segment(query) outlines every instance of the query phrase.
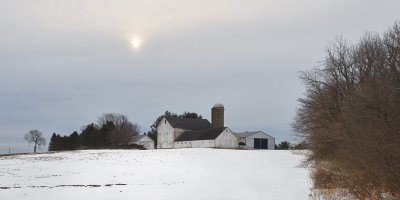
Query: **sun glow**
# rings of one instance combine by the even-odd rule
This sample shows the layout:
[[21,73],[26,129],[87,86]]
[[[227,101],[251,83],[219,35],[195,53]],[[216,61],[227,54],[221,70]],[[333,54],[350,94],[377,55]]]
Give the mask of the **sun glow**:
[[141,39],[137,37],[133,37],[130,42],[132,46],[134,49],[138,49],[140,48],[142,44],[142,40]]

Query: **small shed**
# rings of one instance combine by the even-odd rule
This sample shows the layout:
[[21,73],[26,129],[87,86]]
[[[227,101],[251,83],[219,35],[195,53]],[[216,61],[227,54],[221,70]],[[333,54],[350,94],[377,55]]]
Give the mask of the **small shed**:
[[155,145],[154,140],[149,137],[145,135],[139,135],[137,136],[133,136],[130,141],[129,144],[134,144],[141,145],[148,150],[150,150],[154,149]]
[[274,150],[275,148],[275,138],[261,131],[257,131],[253,132],[249,132],[235,133],[238,138],[239,143],[239,147],[245,149],[265,149]]

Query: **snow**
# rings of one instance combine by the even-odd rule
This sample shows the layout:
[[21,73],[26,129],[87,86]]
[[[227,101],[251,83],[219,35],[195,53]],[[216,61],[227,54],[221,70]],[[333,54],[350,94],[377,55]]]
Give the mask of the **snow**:
[[15,200],[24,199],[58,200],[69,199],[185,199],[233,199],[249,199],[253,200],[262,199],[286,199],[308,199],[311,186],[308,175],[308,169],[297,167],[304,158],[302,155],[288,151],[203,149],[166,149],[164,150],[96,150],[74,151],[44,154],[9,156],[0,157],[0,199],[11,199]]

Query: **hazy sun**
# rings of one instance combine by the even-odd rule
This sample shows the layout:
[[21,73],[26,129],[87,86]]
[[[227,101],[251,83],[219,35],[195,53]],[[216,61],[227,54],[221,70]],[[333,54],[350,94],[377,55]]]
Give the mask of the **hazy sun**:
[[140,38],[136,37],[135,37],[131,39],[131,44],[134,49],[137,49],[141,47],[142,41]]

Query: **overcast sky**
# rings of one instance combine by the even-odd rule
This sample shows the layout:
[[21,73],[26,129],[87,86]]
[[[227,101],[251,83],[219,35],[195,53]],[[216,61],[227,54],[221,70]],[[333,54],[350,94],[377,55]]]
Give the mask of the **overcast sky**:
[[261,130],[275,137],[278,142],[285,140],[294,141],[290,124],[294,117],[297,104],[296,99],[303,96],[304,87],[298,78],[299,72],[318,66],[324,58],[327,45],[339,35],[355,43],[367,31],[383,33],[396,20],[400,19],[400,1],[396,0],[229,0],[156,0],[152,1],[114,0],[0,0],[0,153],[8,152],[8,147],[13,152],[32,151],[32,147],[23,140],[23,135],[32,129],[42,130],[48,142],[53,132],[65,135],[81,130],[82,126],[95,121],[101,113],[114,112],[127,115],[131,121],[139,124],[142,131],[147,131],[155,119],[167,110],[177,113],[188,111],[196,112],[210,120],[211,107],[216,103],[223,103],[225,107],[225,124],[235,132]]

